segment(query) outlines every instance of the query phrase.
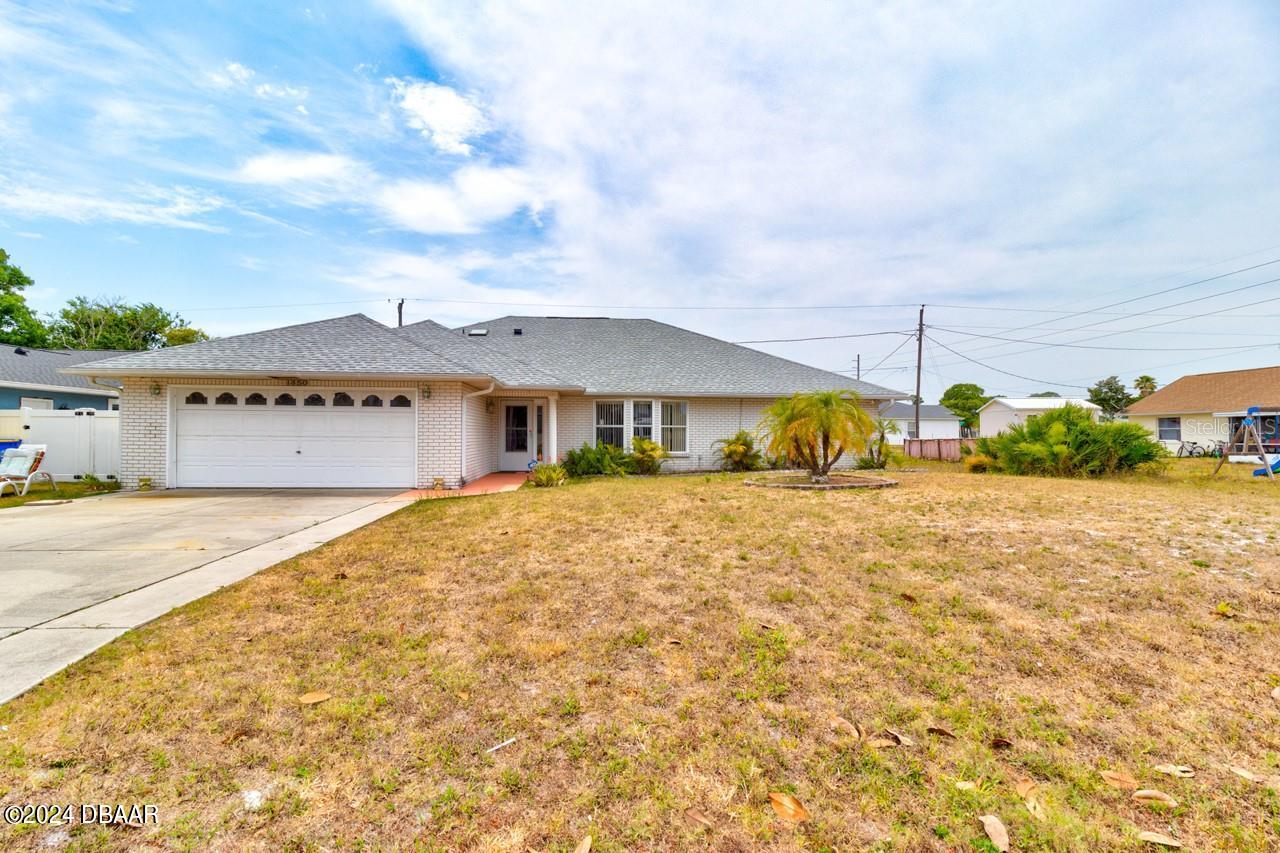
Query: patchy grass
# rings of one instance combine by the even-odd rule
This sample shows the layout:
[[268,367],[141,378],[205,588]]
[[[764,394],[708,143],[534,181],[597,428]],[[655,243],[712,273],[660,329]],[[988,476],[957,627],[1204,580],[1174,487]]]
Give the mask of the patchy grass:
[[33,501],[52,499],[73,499],[103,493],[99,491],[90,492],[86,484],[78,481],[57,482],[56,491],[46,480],[32,484],[26,496],[15,495],[12,490],[6,490],[5,495],[0,498],[0,510],[20,505]]
[[[1267,694],[1280,683],[1279,489],[1234,466],[1225,479],[1205,481],[1206,461],[1178,463],[1168,477],[1091,482],[969,475],[935,464],[891,490],[803,493],[744,488],[736,476],[632,478],[417,505],[133,631],[0,711],[0,802],[158,803],[159,828],[72,830],[72,844],[87,848],[373,848],[569,850],[590,833],[596,849],[988,849],[977,816],[999,814],[1019,849],[1141,849],[1140,830],[1171,833],[1193,849],[1266,850],[1280,835],[1280,791],[1223,770],[1233,764],[1267,777],[1280,773],[1280,707]],[[1177,799],[1174,809],[1141,805],[1101,779],[1100,770],[1121,770]],[[915,741],[910,747],[862,744],[830,723],[836,714],[876,734],[889,727]],[[767,800],[773,790],[796,795],[814,816],[796,827],[778,821]],[[1013,788],[1022,777],[1035,779],[1045,820],[1035,820]],[[48,828],[0,828],[0,845],[39,843]],[[1193,766],[1194,778],[1171,778],[1152,770],[1161,762]],[[296,697],[313,690],[333,697],[305,707]],[[262,807],[246,811],[244,791],[262,792]],[[712,827],[684,816],[696,808]]]

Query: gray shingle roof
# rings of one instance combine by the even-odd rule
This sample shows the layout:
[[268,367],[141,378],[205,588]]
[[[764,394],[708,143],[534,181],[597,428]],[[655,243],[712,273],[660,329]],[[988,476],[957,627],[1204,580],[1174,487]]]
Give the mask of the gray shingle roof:
[[476,372],[491,376],[500,384],[510,387],[566,388],[578,387],[498,349],[482,345],[474,339],[463,336],[431,320],[424,320],[392,331],[455,361],[469,366]]
[[418,344],[360,313],[342,317],[145,352],[139,352],[79,366],[71,369],[99,375],[208,374],[246,373],[259,375],[344,374],[426,376],[449,375],[478,376],[484,374]]
[[489,328],[488,336],[473,336],[426,321],[393,330],[361,314],[355,315],[95,361],[68,369],[99,376],[194,375],[369,375],[491,377],[503,386],[585,390],[589,393],[774,397],[806,390],[852,389],[873,400],[903,397],[901,393],[652,320],[592,318],[506,317],[466,328]]
[[780,396],[807,390],[853,389],[867,398],[882,399],[907,396],[873,384],[809,366],[656,321],[643,319],[580,318],[508,316],[461,328],[460,334],[469,329],[488,329],[487,336],[466,338],[471,342],[505,351],[591,393],[649,393],[660,395]]
[[[0,345],[0,387],[10,382],[64,388],[71,392],[110,396],[110,391],[92,384],[87,377],[66,375],[58,372],[62,368],[121,355],[127,351],[103,350],[57,350],[15,347],[10,345]],[[19,354],[20,349],[25,355]]]
[[[896,402],[881,406],[881,416],[892,419],[914,419],[914,405],[909,402]],[[921,404],[920,409],[920,419],[939,420],[961,420],[945,406],[937,405]]]

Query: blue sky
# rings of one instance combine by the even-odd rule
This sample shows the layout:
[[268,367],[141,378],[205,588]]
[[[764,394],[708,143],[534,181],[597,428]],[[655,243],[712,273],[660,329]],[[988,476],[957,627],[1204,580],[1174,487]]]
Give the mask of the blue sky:
[[[1268,3],[1166,4],[807,4],[801,8],[711,4],[452,4],[394,0],[377,4],[0,3],[0,243],[38,282],[32,303],[50,311],[76,293],[158,302],[218,335],[358,311],[392,322],[391,298],[411,298],[405,316],[458,324],[506,313],[648,315],[736,341],[904,330],[914,323],[914,309],[678,311],[673,306],[768,306],[932,303],[985,309],[931,308],[925,396],[961,379],[1007,394],[1086,384],[1107,373],[1158,376],[1278,363],[1279,263],[1163,295],[1149,294],[1280,257],[1280,65],[1276,6]],[[883,336],[759,346],[830,369],[875,365],[900,339]],[[1067,342],[1168,321],[1162,326],[1081,343],[1139,350],[1043,348],[971,335]],[[869,377],[898,389],[910,386],[909,344]],[[1109,315],[1068,313],[1130,300]],[[561,307],[567,305],[645,306],[634,310]]]

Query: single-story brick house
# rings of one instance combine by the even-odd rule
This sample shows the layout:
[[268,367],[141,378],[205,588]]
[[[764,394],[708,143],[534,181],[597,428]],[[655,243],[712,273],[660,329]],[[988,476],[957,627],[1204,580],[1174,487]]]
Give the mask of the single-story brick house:
[[455,330],[427,321],[393,329],[360,314],[113,358],[66,369],[69,374],[121,381],[121,482],[130,489],[147,476],[155,488],[186,486],[223,487],[453,487],[495,471],[523,471],[535,460],[561,459],[566,450],[599,440],[628,448],[633,436],[653,437],[671,452],[666,470],[704,470],[717,465],[713,444],[742,428],[754,429],[769,401],[798,391],[852,389],[862,396],[869,412],[904,394],[648,319],[505,317]]

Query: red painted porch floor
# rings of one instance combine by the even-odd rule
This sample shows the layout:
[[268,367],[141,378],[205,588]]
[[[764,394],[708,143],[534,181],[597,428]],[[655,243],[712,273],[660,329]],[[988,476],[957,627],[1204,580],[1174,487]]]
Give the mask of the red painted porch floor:
[[526,482],[528,474],[521,472],[495,472],[464,484],[462,488],[437,490],[431,489],[418,489],[410,490],[396,496],[393,500],[408,499],[412,500],[437,498],[460,497],[514,491]]

